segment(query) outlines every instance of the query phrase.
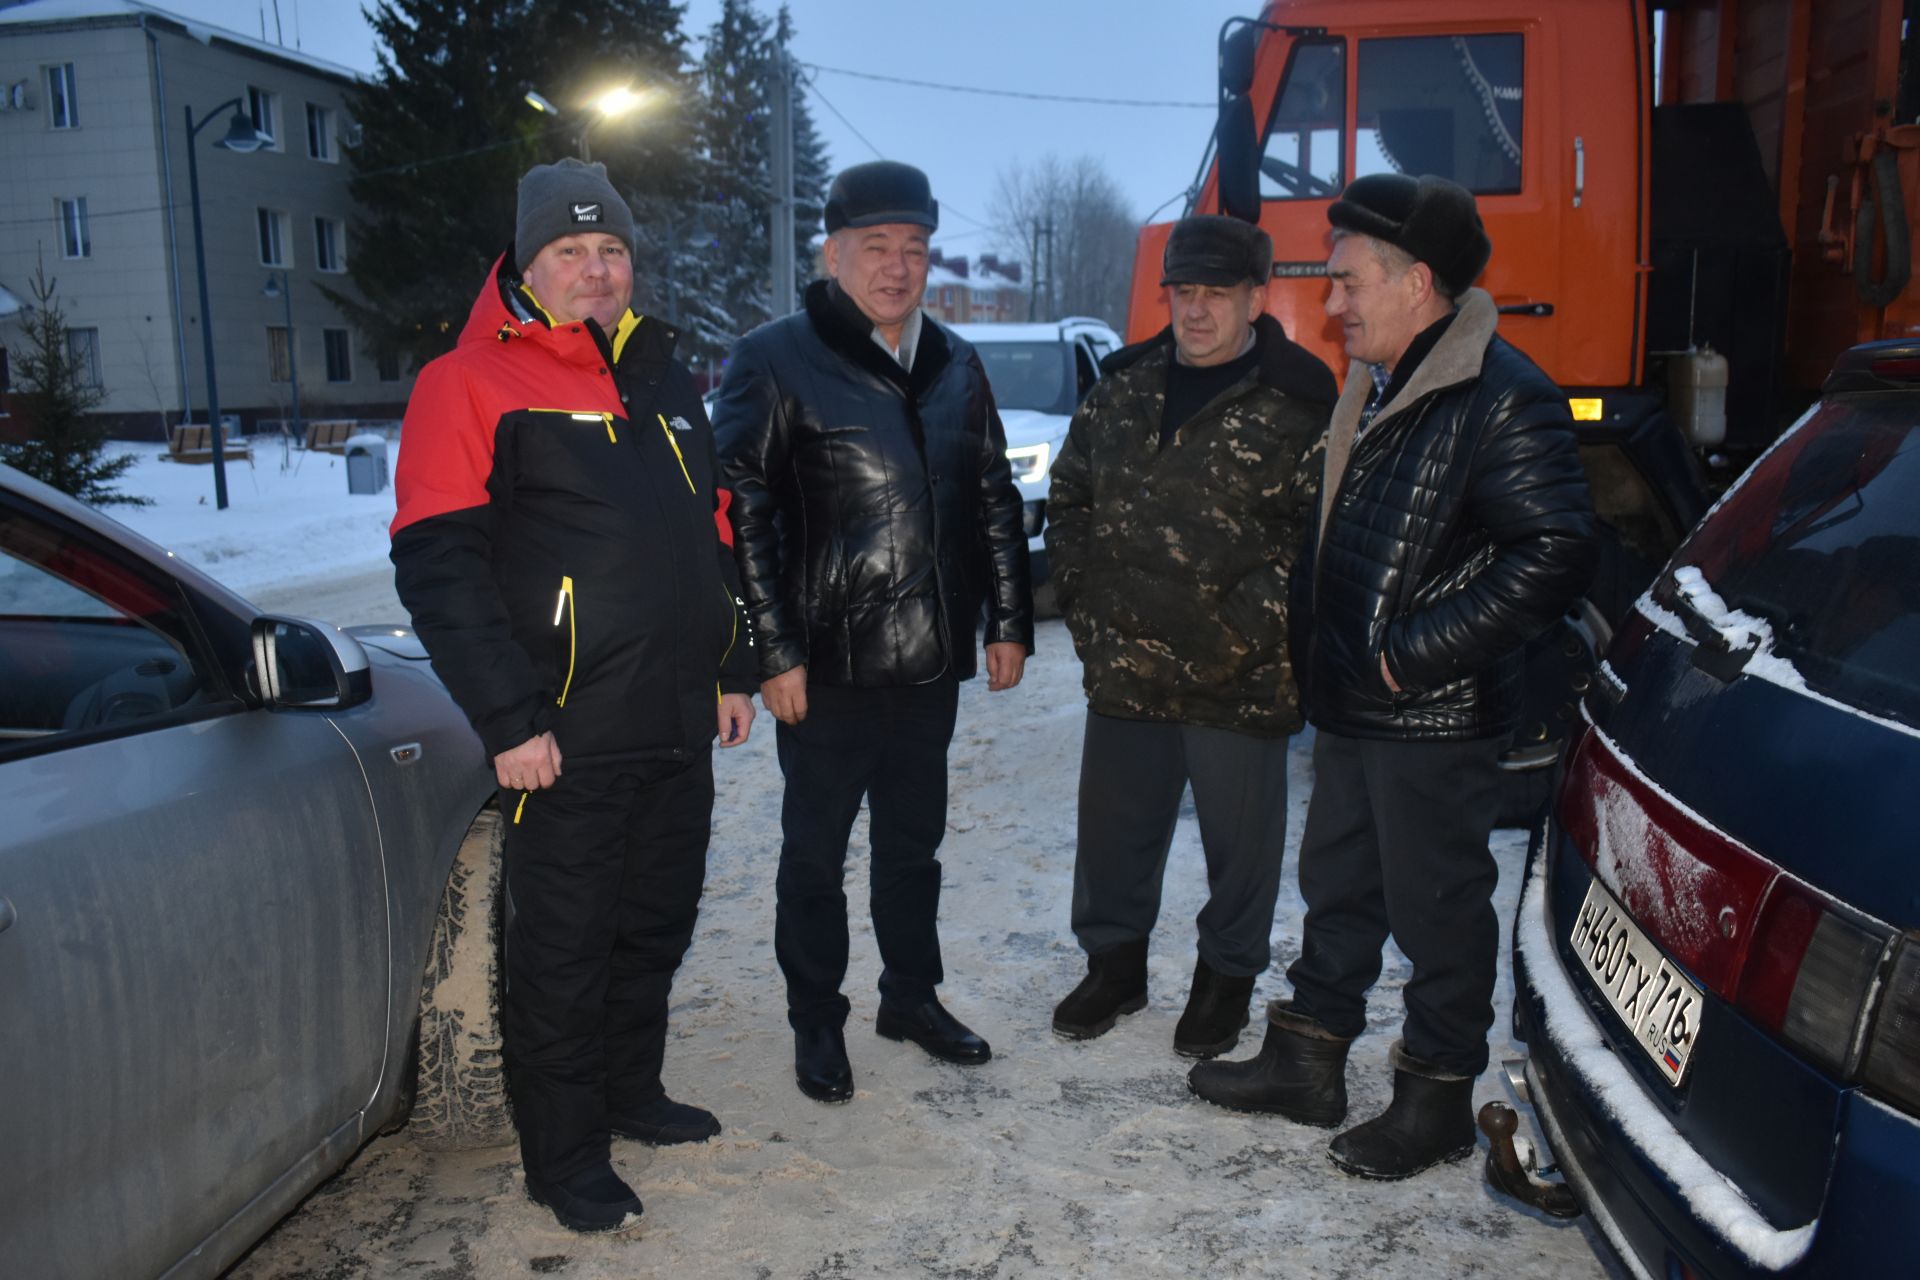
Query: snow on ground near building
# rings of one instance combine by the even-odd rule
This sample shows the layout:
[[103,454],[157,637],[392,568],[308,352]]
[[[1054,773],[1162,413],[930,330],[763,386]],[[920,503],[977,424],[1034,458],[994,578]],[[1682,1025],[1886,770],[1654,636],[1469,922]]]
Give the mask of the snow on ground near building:
[[[792,1040],[771,943],[780,789],[771,719],[762,714],[746,747],[718,754],[713,848],[697,938],[676,983],[666,1078],[673,1095],[714,1108],[726,1130],[708,1145],[657,1149],[619,1141],[613,1158],[647,1205],[641,1230],[627,1237],[576,1237],[525,1198],[515,1151],[426,1154],[401,1133],[373,1141],[234,1268],[236,1279],[364,1275],[761,1278],[1036,1277],[1136,1280],[1192,1276],[1593,1278],[1617,1273],[1594,1257],[1590,1229],[1525,1213],[1485,1188],[1479,1157],[1394,1185],[1344,1177],[1323,1154],[1330,1132],[1215,1109],[1191,1097],[1171,1040],[1194,964],[1193,920],[1205,897],[1205,872],[1190,802],[1176,832],[1151,962],[1152,1004],[1097,1041],[1071,1045],[1051,1035],[1051,1008],[1084,971],[1068,926],[1083,696],[1065,627],[1044,622],[1022,687],[990,695],[979,679],[965,685],[953,749],[942,911],[946,1002],[994,1044],[994,1061],[977,1069],[947,1065],[872,1033],[878,963],[866,908],[865,818],[855,830],[847,877],[853,943],[848,1036],[858,1095],[841,1108],[810,1102],[792,1084]],[[110,512],[264,606],[348,623],[398,618],[386,556],[393,495],[348,496],[343,460],[322,454],[283,456],[277,441],[229,469],[230,510],[215,511],[211,468],[166,463],[149,447],[122,486],[157,505]],[[1353,1121],[1385,1107],[1408,963],[1391,948],[1349,1074]],[[1312,777],[1306,737],[1291,752],[1289,858],[1274,933],[1274,962],[1256,988],[1255,1018],[1235,1057],[1259,1047],[1263,1000],[1283,993],[1304,916],[1293,868]],[[1524,834],[1496,833],[1501,918],[1516,911]],[[1504,944],[1492,1052],[1509,1057],[1510,982]],[[1505,1094],[1492,1072],[1479,1081],[1476,1103]]]
[[212,465],[167,462],[164,445],[129,445],[140,461],[115,485],[123,493],[154,499],[152,507],[105,507],[109,514],[246,596],[297,590],[303,582],[379,568],[387,563],[388,527],[396,511],[392,488],[368,497],[348,494],[345,458],[329,454],[287,449],[278,437],[255,437],[251,459],[227,462],[228,508],[217,509]]

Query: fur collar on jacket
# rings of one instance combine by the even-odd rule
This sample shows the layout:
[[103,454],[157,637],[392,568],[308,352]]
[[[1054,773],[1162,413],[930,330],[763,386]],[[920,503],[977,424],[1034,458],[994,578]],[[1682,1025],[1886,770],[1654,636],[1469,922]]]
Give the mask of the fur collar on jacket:
[[[1368,431],[1379,431],[1383,423],[1431,393],[1472,381],[1480,376],[1487,349],[1496,332],[1498,312],[1489,293],[1473,287],[1462,295],[1457,315],[1403,387],[1376,415]],[[1350,364],[1344,388],[1333,410],[1328,436],[1318,535],[1324,541],[1327,518],[1347,466],[1358,432],[1360,417],[1374,386],[1366,363],[1354,359]]]
[[906,370],[872,340],[873,323],[833,281],[819,280],[808,285],[804,297],[806,316],[821,340],[834,352],[897,388],[909,398],[918,401],[953,359],[953,344],[945,328],[929,316],[924,317],[912,371]]

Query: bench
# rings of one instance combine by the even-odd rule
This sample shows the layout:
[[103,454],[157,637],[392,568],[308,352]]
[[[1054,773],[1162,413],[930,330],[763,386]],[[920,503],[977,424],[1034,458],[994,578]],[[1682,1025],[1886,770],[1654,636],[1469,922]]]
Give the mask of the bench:
[[[171,427],[167,456],[169,460],[181,463],[210,463],[214,460],[210,427],[203,424],[183,423]],[[236,439],[230,425],[223,427],[222,448],[224,460],[245,460],[251,462],[250,443],[244,439]]]
[[303,447],[309,451],[323,451],[338,455],[344,454],[347,441],[360,430],[358,420],[348,419],[344,420],[314,420],[307,423]]

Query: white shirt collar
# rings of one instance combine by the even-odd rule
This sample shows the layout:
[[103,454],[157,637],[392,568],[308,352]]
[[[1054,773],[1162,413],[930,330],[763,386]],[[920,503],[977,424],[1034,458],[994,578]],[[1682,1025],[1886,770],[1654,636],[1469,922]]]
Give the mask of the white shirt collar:
[[888,344],[877,326],[870,332],[871,340],[906,369],[911,371],[922,330],[923,312],[916,307],[903,324],[898,350]]

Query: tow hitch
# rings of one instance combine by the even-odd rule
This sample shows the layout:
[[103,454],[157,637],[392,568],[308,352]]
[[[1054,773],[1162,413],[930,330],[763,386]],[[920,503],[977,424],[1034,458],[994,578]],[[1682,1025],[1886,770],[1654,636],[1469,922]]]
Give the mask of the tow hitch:
[[[1504,1103],[1492,1100],[1479,1110],[1476,1121],[1491,1143],[1484,1173],[1489,1184],[1517,1201],[1557,1218],[1574,1218],[1583,1212],[1569,1187],[1562,1181],[1548,1180],[1539,1168],[1534,1143],[1523,1138],[1516,1144],[1519,1116],[1515,1110]],[[1508,1082],[1522,1102],[1529,1100],[1523,1061],[1504,1063]]]

